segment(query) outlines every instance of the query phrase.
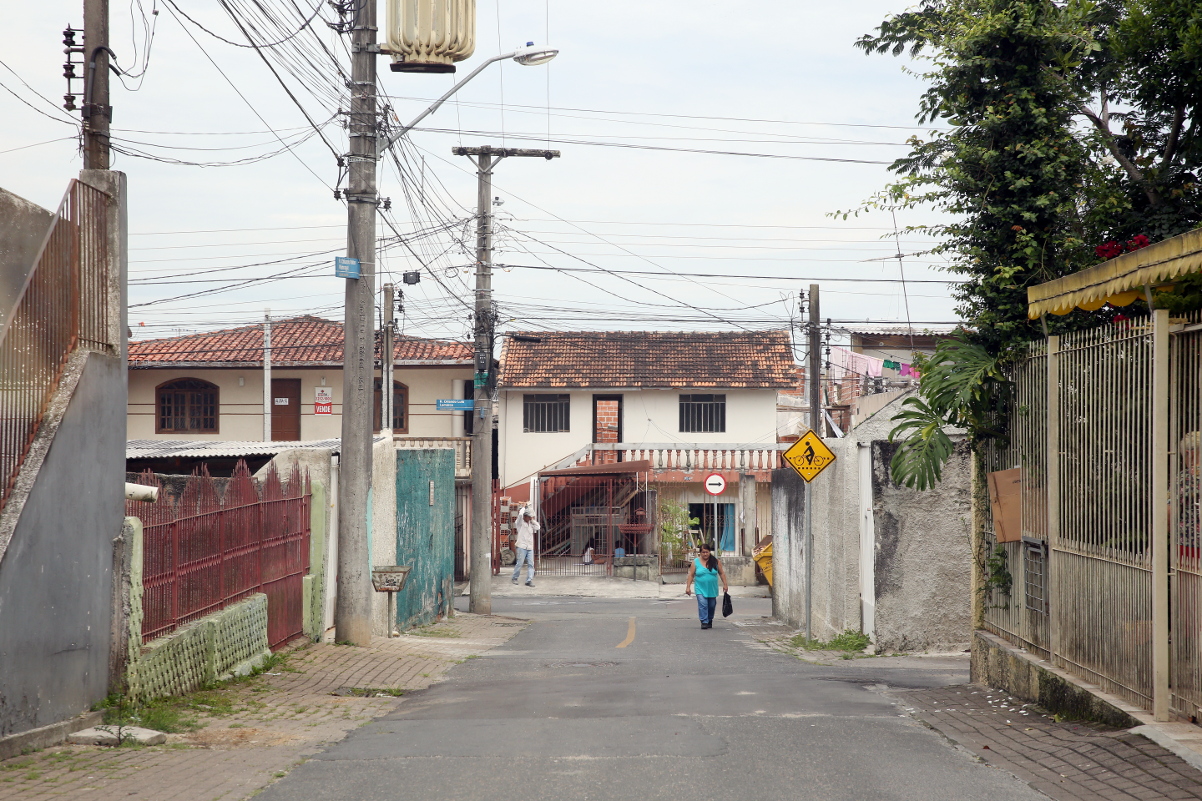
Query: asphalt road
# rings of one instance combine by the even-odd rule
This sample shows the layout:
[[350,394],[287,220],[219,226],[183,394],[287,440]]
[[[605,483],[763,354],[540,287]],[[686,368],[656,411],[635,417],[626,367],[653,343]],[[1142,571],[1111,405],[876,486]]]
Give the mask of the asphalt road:
[[887,695],[888,688],[926,688],[967,681],[965,659],[870,658],[819,667],[767,649],[735,621],[748,622],[770,612],[767,599],[740,599],[733,617],[700,631],[692,599],[671,601],[544,597],[496,599],[493,612],[532,619],[533,623],[504,646],[454,668],[448,681],[407,697],[395,713],[370,723],[298,768],[257,798],[275,801],[390,801],[410,799],[519,800],[566,799],[699,801],[703,799],[819,799],[823,801],[1041,799],[1045,797],[1006,773],[979,763],[903,713]]

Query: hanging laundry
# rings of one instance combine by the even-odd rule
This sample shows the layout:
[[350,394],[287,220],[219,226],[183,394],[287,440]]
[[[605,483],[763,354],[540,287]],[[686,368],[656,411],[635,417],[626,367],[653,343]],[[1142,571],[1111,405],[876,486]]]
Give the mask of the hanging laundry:
[[832,377],[840,378],[849,373],[856,377],[881,377],[884,360],[875,358],[840,347],[830,347],[829,362],[832,368],[839,368],[838,374]]
[[911,365],[908,363],[901,363],[900,368],[900,375],[903,377],[912,376]]

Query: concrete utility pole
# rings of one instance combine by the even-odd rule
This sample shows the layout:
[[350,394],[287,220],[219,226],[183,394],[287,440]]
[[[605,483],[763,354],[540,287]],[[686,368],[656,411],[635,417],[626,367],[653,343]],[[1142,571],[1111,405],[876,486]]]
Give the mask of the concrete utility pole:
[[81,109],[83,121],[84,153],[83,169],[110,170],[110,141],[109,132],[112,115],[109,90],[110,51],[109,46],[109,0],[84,0],[84,103]]
[[[810,430],[820,437],[822,417],[820,386],[820,351],[821,343],[819,297],[819,284],[810,284],[809,291],[808,354],[807,377],[810,412]],[[806,481],[805,486],[805,632],[807,640],[812,639],[812,588],[813,566],[813,497],[812,482]]]
[[560,156],[559,151],[528,149],[482,147],[453,147],[453,155],[473,157],[478,177],[477,256],[475,319],[476,403],[471,465],[472,497],[469,612],[491,615],[492,460],[492,396],[496,378],[491,369],[494,328],[491,281],[492,257],[492,172],[497,163],[504,157],[540,157],[549,160]]
[[335,615],[336,641],[360,645],[370,644],[372,596],[367,538],[372,461],[374,389],[374,335],[375,309],[377,113],[376,109],[377,3],[363,0],[354,3],[351,37],[352,55],[351,109],[349,115],[350,154],[348,158],[348,256],[359,260],[360,278],[346,278],[344,333],[343,387],[339,497],[338,582]]
[[263,401],[263,441],[272,441],[272,424],[273,400],[271,366],[272,359],[271,352],[271,321],[269,308],[265,313],[263,332],[263,389],[262,393]]
[[382,352],[381,430],[393,430],[395,396],[393,391],[394,311],[394,284],[388,283],[383,285],[384,321]]

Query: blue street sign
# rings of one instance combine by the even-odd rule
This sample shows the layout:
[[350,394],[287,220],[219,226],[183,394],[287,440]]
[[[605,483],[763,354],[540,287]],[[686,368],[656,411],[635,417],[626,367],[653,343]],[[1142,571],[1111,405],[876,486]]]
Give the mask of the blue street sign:
[[436,399],[436,410],[466,410],[470,411],[474,408],[475,402],[473,399]]
[[336,277],[358,279],[360,278],[360,263],[359,259],[348,257],[335,257],[335,273]]

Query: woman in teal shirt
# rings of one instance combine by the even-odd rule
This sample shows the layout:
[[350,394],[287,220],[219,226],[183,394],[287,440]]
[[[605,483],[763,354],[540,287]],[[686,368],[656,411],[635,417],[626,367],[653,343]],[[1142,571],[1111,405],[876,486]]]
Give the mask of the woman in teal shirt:
[[728,584],[722,564],[713,554],[712,546],[706,542],[699,547],[699,557],[694,559],[690,567],[686,582],[685,594],[690,595],[692,586],[696,581],[696,596],[700,621],[702,630],[712,628],[718,593],[719,578],[724,593],[728,592]]

